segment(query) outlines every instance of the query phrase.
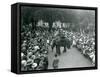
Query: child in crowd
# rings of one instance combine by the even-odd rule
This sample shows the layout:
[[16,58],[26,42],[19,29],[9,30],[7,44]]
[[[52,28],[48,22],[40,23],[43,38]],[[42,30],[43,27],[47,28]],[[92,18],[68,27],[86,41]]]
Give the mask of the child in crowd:
[[53,68],[56,69],[58,68],[59,60],[57,54],[55,54],[55,57],[53,63]]

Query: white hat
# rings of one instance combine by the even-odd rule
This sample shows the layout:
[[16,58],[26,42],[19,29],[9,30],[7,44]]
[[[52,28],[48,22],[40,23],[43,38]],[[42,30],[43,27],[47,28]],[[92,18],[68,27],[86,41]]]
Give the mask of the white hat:
[[31,52],[29,52],[28,55],[30,56],[34,53]]
[[21,57],[25,56],[24,55],[23,51],[22,53],[21,51]]
[[26,66],[27,63],[26,60],[22,60],[21,63],[22,65]]
[[38,46],[33,47],[37,50],[38,49],[40,49],[39,46]]
[[32,68],[37,67],[37,63],[33,63],[32,66]]

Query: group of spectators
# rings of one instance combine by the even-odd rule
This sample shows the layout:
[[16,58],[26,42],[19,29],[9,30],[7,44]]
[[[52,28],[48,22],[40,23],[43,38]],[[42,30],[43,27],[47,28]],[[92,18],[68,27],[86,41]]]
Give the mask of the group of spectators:
[[[21,35],[21,69],[22,71],[37,70],[41,70],[48,69],[48,46],[51,45],[53,39],[56,35],[54,34],[56,34],[58,30],[56,29],[57,30],[53,30],[49,33],[48,29],[40,28],[39,28],[34,31],[32,28],[32,24],[28,24],[30,25],[22,26]],[[81,53],[90,59],[93,64],[95,64],[95,37],[88,35],[77,32],[75,32],[64,30],[65,36],[66,37],[72,42],[72,45],[69,47],[73,47],[73,46],[77,48]]]
[[95,36],[87,34],[83,34],[78,32],[74,32],[70,31],[72,32],[65,32],[66,37],[67,37],[71,40],[72,44],[71,48],[73,46],[77,48],[82,54],[88,58],[89,58],[93,65],[94,63],[95,65]]
[[21,70],[25,71],[34,70],[43,70],[48,68],[48,50],[49,42],[50,38],[53,39],[51,38],[53,37],[49,37],[53,34],[49,34],[48,31],[49,30],[43,29],[39,29],[39,28],[35,31],[34,32],[31,28],[31,25],[27,26],[26,26],[25,30],[22,30],[21,37]]

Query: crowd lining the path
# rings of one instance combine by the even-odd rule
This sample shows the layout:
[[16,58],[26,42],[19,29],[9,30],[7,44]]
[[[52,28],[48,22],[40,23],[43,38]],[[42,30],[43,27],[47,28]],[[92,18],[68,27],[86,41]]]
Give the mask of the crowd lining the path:
[[[52,41],[55,37],[55,35],[58,31],[58,29],[54,30],[50,30],[52,31],[50,33],[47,29],[41,28],[38,27],[35,31],[31,29],[32,27],[32,26],[30,23],[29,25],[23,26],[22,30],[21,31],[21,69],[22,71],[37,70],[44,70],[48,69],[48,47],[52,45]],[[83,34],[78,32],[69,31],[65,30],[63,30],[63,32],[66,38],[67,38],[72,42],[70,46],[70,48],[75,47],[79,50],[82,54],[83,55],[89,59],[90,59],[91,63],[94,64],[95,64],[95,36],[91,36],[87,34]]]

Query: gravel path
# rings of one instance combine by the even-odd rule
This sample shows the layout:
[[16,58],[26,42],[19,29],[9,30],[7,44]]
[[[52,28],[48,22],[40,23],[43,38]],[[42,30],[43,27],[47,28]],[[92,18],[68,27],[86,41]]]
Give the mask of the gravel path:
[[[60,57],[59,55],[59,63],[58,68],[67,68],[80,67],[89,67],[93,66],[90,61],[91,60],[89,60],[85,57],[75,48],[72,48],[68,50],[67,51],[66,53],[62,53]],[[49,53],[48,57],[49,63],[48,69],[53,69],[52,65],[54,57],[54,56],[56,49],[55,47],[52,53],[51,47],[49,47]],[[62,50],[60,51],[63,51],[63,47],[59,48]]]

